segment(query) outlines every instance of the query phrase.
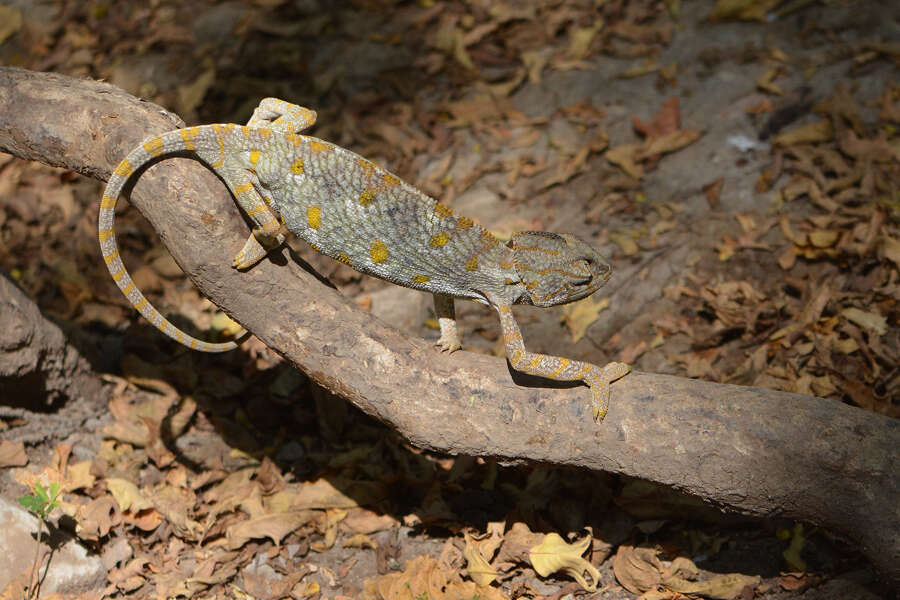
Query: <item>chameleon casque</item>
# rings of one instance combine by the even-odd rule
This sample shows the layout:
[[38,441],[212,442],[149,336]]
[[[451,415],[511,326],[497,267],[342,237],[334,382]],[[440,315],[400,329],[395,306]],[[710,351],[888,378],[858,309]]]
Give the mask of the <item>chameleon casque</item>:
[[606,415],[611,383],[631,371],[629,365],[615,361],[603,366],[527,351],[510,305],[556,306],[587,297],[608,281],[612,269],[590,245],[571,235],[542,232],[519,232],[506,245],[466,216],[460,216],[373,163],[344,148],[298,133],[314,124],[316,112],[272,97],[261,101],[247,125],[215,124],[184,128],[148,138],[118,165],[105,188],[99,210],[99,239],[103,257],[114,280],[133,306],[162,332],[192,349],[218,353],[236,348],[236,342],[206,343],[187,335],[164,318],[137,289],[121,259],[113,230],[116,201],[128,180],[148,164],[169,156],[189,154],[217,173],[253,224],[252,234],[232,262],[235,268],[248,269],[282,244],[288,230],[319,251],[360,271],[396,284],[432,293],[441,331],[437,346],[450,353],[461,347],[454,314],[454,298],[465,298],[485,304],[498,311],[508,360],[515,370],[556,380],[585,382],[591,388],[593,415],[598,422]]

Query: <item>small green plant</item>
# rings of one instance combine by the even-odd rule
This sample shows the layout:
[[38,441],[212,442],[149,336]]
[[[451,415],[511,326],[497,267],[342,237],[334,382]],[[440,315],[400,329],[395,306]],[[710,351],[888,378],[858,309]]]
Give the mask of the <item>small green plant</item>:
[[59,506],[58,496],[60,486],[58,482],[50,482],[49,491],[39,482],[35,482],[32,488],[32,494],[18,498],[19,503],[39,518],[37,541],[32,569],[29,579],[29,584],[26,597],[31,599],[37,588],[35,576],[39,562],[41,540],[43,532],[43,524],[53,510]]

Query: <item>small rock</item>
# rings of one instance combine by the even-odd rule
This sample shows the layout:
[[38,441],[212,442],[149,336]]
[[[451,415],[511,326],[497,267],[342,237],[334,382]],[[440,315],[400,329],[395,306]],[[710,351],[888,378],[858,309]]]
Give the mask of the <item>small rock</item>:
[[[39,574],[43,579],[41,586],[41,596],[56,593],[79,593],[94,591],[99,595],[106,581],[107,573],[99,556],[89,556],[86,549],[74,538],[62,531],[54,530],[50,541],[54,544],[48,568],[46,564],[46,554],[52,550],[47,544],[47,528],[43,527],[41,556],[45,559],[46,577],[43,571]],[[0,554],[0,590],[4,590],[14,578],[23,573],[30,573],[35,554],[36,537],[38,529],[38,519],[19,505],[0,497],[0,548],[5,549]]]

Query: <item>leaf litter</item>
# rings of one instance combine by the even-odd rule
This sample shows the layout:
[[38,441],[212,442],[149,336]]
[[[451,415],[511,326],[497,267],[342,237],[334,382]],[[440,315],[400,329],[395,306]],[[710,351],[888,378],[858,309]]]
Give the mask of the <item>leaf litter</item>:
[[[645,598],[732,597],[763,591],[754,575],[702,573],[688,556],[718,552],[721,542],[703,541],[701,550],[669,541],[666,547],[630,546],[628,536],[607,534],[596,517],[554,508],[568,495],[590,502],[585,490],[568,488],[557,471],[536,468],[527,481],[486,461],[431,456],[357,418],[296,406],[309,385],[257,342],[245,345],[252,367],[221,363],[218,371],[194,356],[162,361],[155,330],[133,326],[120,365],[125,378],[108,377],[115,390],[94,456],[73,458],[71,445],[58,445],[43,471],[25,469],[25,446],[0,442],[0,455],[22,485],[58,480],[64,492],[60,511],[73,521],[75,535],[111,562],[105,597],[162,598],[314,598],[335,593],[339,581],[364,598],[552,597],[544,581],[569,581],[573,595],[620,586]],[[737,215],[735,235],[722,235],[715,258],[726,266],[756,253],[776,253],[782,279],[694,278],[664,291],[668,298],[702,308],[658,320],[653,341],[634,342],[625,351],[636,359],[676,333],[691,339],[692,351],[669,359],[689,374],[843,399],[897,417],[897,309],[900,236],[897,226],[900,87],[888,85],[875,100],[841,88],[815,106],[809,120],[774,135],[772,164],[757,181],[757,190],[772,197],[770,212]],[[605,110],[586,99],[541,116],[525,115],[510,101],[514,93],[555,73],[589,69],[598,56],[635,60],[620,76],[642,77],[656,72],[659,85],[675,85],[679,65],[661,65],[657,57],[677,30],[678,2],[423,2],[397,8],[396,23],[424,34],[415,65],[453,83],[424,106],[362,94],[345,102],[352,120],[325,108],[317,133],[379,160],[447,203],[494,174],[504,179],[508,200],[553,192],[611,162],[623,175],[606,179],[612,192],[597,199],[593,220],[628,211],[642,197],[638,186],[665,156],[697,142],[703,133],[682,127],[678,95],[662,101],[653,117],[632,116],[633,141],[610,141]],[[132,12],[100,6],[47,27],[14,10],[0,36],[15,41],[20,28],[40,68],[108,79],[193,119],[239,112],[248,89],[273,93],[257,76],[231,79],[227,70],[239,68],[240,45],[223,49],[224,61],[212,60],[210,39],[180,24],[171,6]],[[2,265],[50,314],[116,329],[132,314],[103,271],[78,269],[96,260],[92,220],[80,207],[95,204],[96,187],[59,170],[0,160]],[[232,324],[197,294],[159,250],[150,228],[129,210],[117,218],[128,264],[149,264],[141,281],[161,307],[175,306],[199,329],[236,333]],[[269,0],[224,29],[253,44],[258,37],[326,36],[345,27],[330,14],[288,20],[276,17],[289,3]],[[708,16],[711,21],[767,19],[779,1],[721,0]],[[669,228],[628,226],[606,233],[622,257],[636,256]],[[199,52],[191,70],[148,76],[156,50],[169,44]],[[775,49],[766,58],[756,85],[773,97],[783,95],[791,59]],[[605,299],[568,306],[562,320],[577,342],[607,307]],[[899,55],[890,44],[868,42],[849,49],[857,65]],[[429,548],[409,542],[410,536],[433,537],[430,553],[397,558],[390,547],[400,531],[416,553]],[[341,72],[310,77],[312,96],[341,88]],[[352,574],[373,553],[389,572],[361,580]],[[360,285],[352,271],[310,259],[350,288]],[[500,489],[516,501],[493,521],[480,520],[495,504]],[[714,209],[730,186],[720,177],[703,191]],[[299,47],[280,46],[285,69],[306,63]],[[804,573],[780,578],[783,589],[798,589],[816,578]],[[331,421],[337,438],[323,441],[310,429]],[[387,71],[382,79],[400,90],[415,84]],[[878,106],[877,120],[864,120],[857,103]],[[105,21],[109,9],[117,25],[93,34],[91,25]],[[487,499],[460,501],[467,488],[480,489]],[[773,110],[768,99],[752,109],[761,116]],[[373,43],[397,44],[397,37],[373,35]],[[41,256],[23,267],[14,256]],[[598,494],[616,495],[608,485],[597,485]],[[289,411],[295,426],[283,425]]]

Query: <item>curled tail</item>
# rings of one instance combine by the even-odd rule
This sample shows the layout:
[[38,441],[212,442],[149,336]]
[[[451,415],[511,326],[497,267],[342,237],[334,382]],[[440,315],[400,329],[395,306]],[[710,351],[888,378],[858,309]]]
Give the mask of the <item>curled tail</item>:
[[116,203],[123,188],[134,172],[156,158],[173,153],[194,150],[194,139],[198,128],[185,128],[149,138],[129,154],[117,167],[109,179],[100,203],[99,218],[99,240],[102,254],[110,273],[120,289],[132,305],[149,321],[163,333],[187,347],[206,352],[223,352],[237,348],[236,342],[210,343],[199,340],[185,333],[168,321],[143,295],[133,282],[121,259],[113,228]]

